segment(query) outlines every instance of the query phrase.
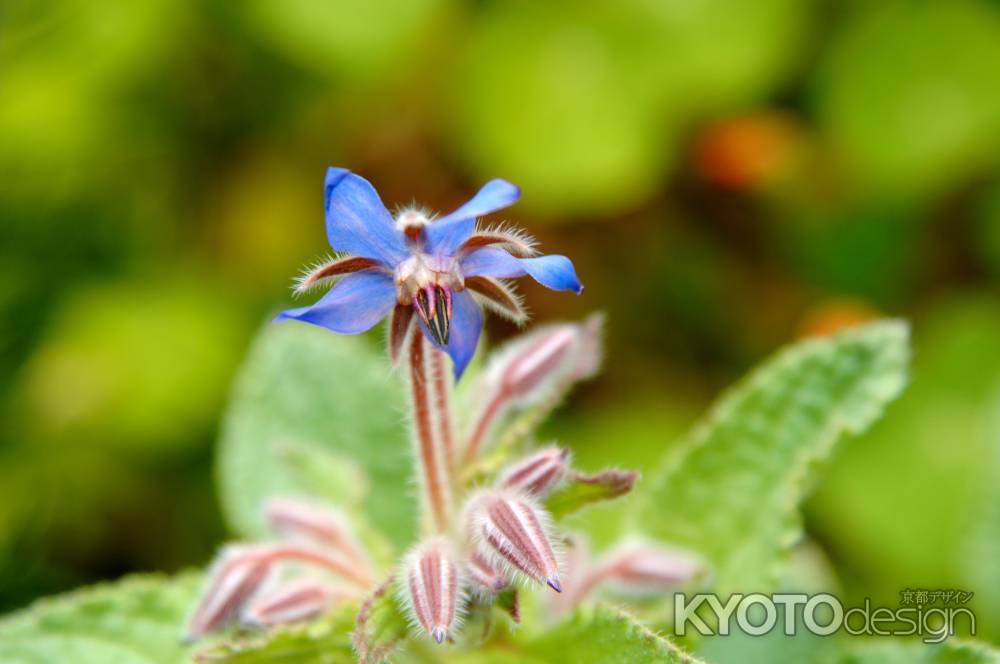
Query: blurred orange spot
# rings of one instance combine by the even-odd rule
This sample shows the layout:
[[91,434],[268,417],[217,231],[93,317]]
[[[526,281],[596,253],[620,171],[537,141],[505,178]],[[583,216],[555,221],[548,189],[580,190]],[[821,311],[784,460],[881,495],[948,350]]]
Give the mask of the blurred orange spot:
[[799,336],[829,336],[841,330],[850,328],[879,317],[879,311],[867,301],[858,298],[843,297],[828,299],[808,311],[799,325]]
[[693,151],[694,169],[702,178],[718,186],[738,190],[752,188],[768,181],[785,171],[799,149],[800,141],[799,130],[794,121],[786,115],[773,112],[763,112],[754,114],[724,119],[706,127],[696,139]]

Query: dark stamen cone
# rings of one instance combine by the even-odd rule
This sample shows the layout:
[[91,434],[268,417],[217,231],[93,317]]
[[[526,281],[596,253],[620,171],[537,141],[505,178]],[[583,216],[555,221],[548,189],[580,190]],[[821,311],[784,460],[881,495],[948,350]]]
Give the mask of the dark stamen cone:
[[435,343],[440,346],[446,345],[449,339],[451,306],[449,294],[444,289],[437,286],[429,286],[417,292],[414,298],[414,306],[422,321],[425,325]]
[[435,289],[435,297],[436,303],[435,310],[435,316],[437,327],[441,332],[441,346],[448,343],[450,331],[450,304],[443,289]]

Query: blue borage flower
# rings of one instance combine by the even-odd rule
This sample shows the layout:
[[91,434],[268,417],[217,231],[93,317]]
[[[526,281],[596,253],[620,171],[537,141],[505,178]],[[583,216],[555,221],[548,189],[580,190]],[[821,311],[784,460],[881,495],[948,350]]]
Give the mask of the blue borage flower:
[[451,213],[437,219],[416,208],[403,209],[394,220],[369,182],[346,169],[330,167],[326,173],[324,206],[328,241],[339,256],[308,271],[299,282],[298,291],[334,282],[328,292],[313,305],[285,310],[274,320],[293,319],[318,325],[343,334],[365,332],[391,313],[389,340],[390,355],[395,362],[415,317],[426,338],[453,358],[455,378],[459,378],[474,353],[482,327],[481,305],[520,323],[527,317],[519,298],[502,279],[529,276],[550,289],[583,291],[570,259],[559,255],[537,255],[532,238],[509,228],[476,229],[476,218],[516,203],[521,193],[517,187],[498,178],[486,183],[475,196]]

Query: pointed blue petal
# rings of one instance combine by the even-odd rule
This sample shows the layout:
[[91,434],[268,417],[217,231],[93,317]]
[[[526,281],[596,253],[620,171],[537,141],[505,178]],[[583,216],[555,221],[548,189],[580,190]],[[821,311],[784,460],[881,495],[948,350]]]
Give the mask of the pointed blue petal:
[[328,240],[332,248],[338,251],[379,261],[392,268],[406,258],[408,254],[402,233],[397,230],[393,220],[373,187],[368,181],[346,169],[330,167],[327,171],[324,188],[324,207]]
[[569,290],[578,294],[582,292],[583,287],[576,274],[574,266],[570,259],[561,255],[546,255],[537,257],[516,259],[524,268],[527,273],[539,283],[553,290]]
[[323,297],[311,306],[289,309],[278,314],[274,320],[294,319],[318,325],[339,333],[352,334],[363,332],[371,328],[390,312],[396,301],[396,293],[393,277],[381,271],[369,269],[345,276],[335,283]]
[[454,254],[463,241],[474,231],[476,218],[513,204],[520,198],[520,191],[518,187],[502,179],[493,179],[485,184],[474,197],[451,213],[435,220],[425,228],[426,247],[429,253],[445,256]]
[[480,308],[467,289],[459,292],[454,292],[452,296],[452,317],[450,325],[449,339],[445,349],[452,358],[455,378],[458,381],[474,354],[483,325],[482,314]]
[[502,278],[515,278],[527,274],[541,284],[553,290],[569,290],[579,293],[583,290],[572,263],[567,257],[559,255],[548,255],[530,258],[516,258],[504,250],[494,247],[485,247],[471,252],[463,258],[460,264],[460,270],[464,276],[488,276]]

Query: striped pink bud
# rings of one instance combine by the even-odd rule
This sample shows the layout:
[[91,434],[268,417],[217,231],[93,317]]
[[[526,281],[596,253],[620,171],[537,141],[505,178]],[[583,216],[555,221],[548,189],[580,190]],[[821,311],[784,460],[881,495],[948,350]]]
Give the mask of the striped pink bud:
[[498,376],[499,381],[510,394],[520,396],[528,394],[539,386],[548,378],[552,377],[568,357],[578,337],[578,329],[571,325],[562,325],[541,331],[535,338],[531,339],[520,348],[518,353],[512,355],[509,362],[503,366],[503,373]]
[[623,546],[605,556],[580,582],[573,599],[575,604],[600,586],[609,585],[620,592],[637,595],[643,595],[661,593],[695,578],[705,570],[701,561],[691,554],[653,544],[637,543]]
[[464,458],[466,462],[473,460],[485,445],[499,422],[511,411],[536,406],[553,406],[574,382],[588,378],[595,373],[600,362],[601,316],[594,316],[581,324],[565,324],[543,327],[510,343],[492,357],[475,392],[487,396],[480,411],[474,416],[465,444]]
[[636,544],[625,546],[609,554],[599,565],[595,573],[625,590],[636,592],[656,592],[689,581],[703,571],[703,566],[700,560],[688,553],[656,545],[646,544]]
[[373,581],[366,570],[360,569],[352,563],[318,548],[303,545],[278,543],[230,547],[224,550],[208,573],[209,582],[189,623],[187,631],[187,640],[193,640],[224,625],[234,617],[259,590],[274,567],[287,563],[308,565],[329,573],[361,589],[369,588]]
[[326,546],[342,554],[357,565],[367,567],[368,561],[345,518],[334,510],[302,500],[287,498],[275,498],[266,502],[264,509],[264,518],[268,528],[276,534],[291,539],[303,539],[309,542]]
[[507,585],[507,581],[503,574],[499,571],[479,552],[475,551],[470,556],[467,562],[468,575],[472,588],[486,595],[491,595],[502,589]]
[[459,601],[462,582],[454,553],[448,541],[442,537],[435,537],[422,542],[404,558],[401,590],[402,598],[414,621],[438,643],[442,643],[457,626]]
[[220,555],[208,574],[208,584],[188,625],[186,633],[187,640],[192,641],[223,626],[236,616],[249,599],[257,592],[266,579],[269,569],[269,563],[257,556],[251,547],[228,547]]
[[563,324],[543,327],[519,339],[502,351],[487,368],[487,379],[518,400],[534,400],[537,392],[549,386],[563,385],[594,376],[600,362],[600,342],[603,317],[596,315],[579,324]]
[[473,496],[468,503],[467,521],[472,536],[480,551],[494,567],[504,567],[511,574],[520,573],[535,581],[544,582],[558,592],[563,591],[558,574],[558,565],[549,534],[550,522],[548,515],[528,496],[507,490],[482,491]]
[[311,619],[323,613],[340,600],[348,596],[345,592],[331,587],[321,582],[307,578],[299,578],[291,581],[259,596],[248,606],[244,613],[244,621],[250,624],[268,626]]
[[564,478],[568,470],[569,449],[556,447],[549,447],[529,456],[514,464],[501,473],[498,485],[503,488],[519,490],[539,498],[546,497]]

